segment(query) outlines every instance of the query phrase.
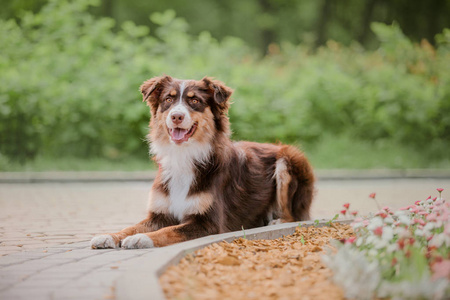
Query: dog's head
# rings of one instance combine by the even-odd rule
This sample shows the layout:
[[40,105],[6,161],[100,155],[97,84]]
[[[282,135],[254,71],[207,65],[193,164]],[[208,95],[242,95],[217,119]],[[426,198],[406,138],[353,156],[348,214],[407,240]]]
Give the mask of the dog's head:
[[144,82],[140,88],[144,100],[150,106],[151,114],[151,125],[152,131],[150,137],[153,142],[171,143],[177,145],[189,145],[192,141],[203,142],[210,142],[217,132],[223,132],[228,135],[229,133],[229,127],[227,113],[229,105],[228,101],[233,91],[228,87],[225,86],[222,82],[206,77],[201,80],[180,80],[167,76],[152,78]]

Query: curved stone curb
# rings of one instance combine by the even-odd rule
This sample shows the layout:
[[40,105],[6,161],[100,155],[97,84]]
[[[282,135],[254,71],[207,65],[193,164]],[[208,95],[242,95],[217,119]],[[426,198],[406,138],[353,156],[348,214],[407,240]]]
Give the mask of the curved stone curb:
[[[135,299],[133,300],[143,299],[162,300],[166,298],[159,284],[159,278],[169,266],[176,264],[186,255],[209,245],[223,241],[230,242],[240,237],[244,237],[250,240],[261,239],[274,239],[294,233],[297,226],[308,226],[315,225],[314,221],[307,221],[305,222],[294,222],[256,228],[243,231],[239,231],[209,236],[186,242],[162,248],[155,248],[148,253],[143,255],[128,268],[117,281],[116,286],[116,300],[122,300]],[[318,227],[325,226],[329,220],[321,219],[317,225]],[[350,223],[354,220],[348,219],[343,220],[338,220],[339,223]]]
[[74,171],[55,171],[53,172],[0,172],[0,183],[34,183],[57,182],[105,182],[118,181],[122,182],[133,181],[143,181],[147,182],[151,181],[155,178],[157,171],[81,171],[80,172]]
[[376,169],[356,170],[337,169],[333,170],[316,170],[315,173],[319,180],[345,180],[390,179],[441,179],[450,178],[450,170],[446,169]]

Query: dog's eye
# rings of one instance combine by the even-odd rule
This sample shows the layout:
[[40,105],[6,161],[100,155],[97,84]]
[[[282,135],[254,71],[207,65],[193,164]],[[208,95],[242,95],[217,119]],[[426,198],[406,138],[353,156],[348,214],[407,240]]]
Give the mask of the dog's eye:
[[191,102],[193,104],[197,104],[199,101],[196,99],[192,99]]
[[167,98],[165,101],[168,103],[172,103],[173,101],[173,99],[171,98]]

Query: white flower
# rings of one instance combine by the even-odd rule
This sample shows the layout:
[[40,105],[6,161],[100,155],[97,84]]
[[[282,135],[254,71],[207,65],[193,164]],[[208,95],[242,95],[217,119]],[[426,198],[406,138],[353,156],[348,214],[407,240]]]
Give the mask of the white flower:
[[395,243],[388,245],[388,246],[386,250],[388,253],[392,253],[399,250],[399,247],[397,243]]
[[333,256],[327,255],[322,257],[323,262],[331,269],[333,270],[333,280],[338,284],[344,288],[346,298],[357,299],[373,299],[375,291],[380,281],[381,275],[376,261],[370,262],[365,258],[364,254],[350,247],[352,245],[345,245]]
[[435,223],[431,222],[426,222],[428,223],[424,226],[423,230],[426,231],[430,231],[435,228]]
[[382,237],[381,238],[385,241],[389,242],[393,239],[394,235],[394,233],[392,227],[388,226],[384,226],[386,227],[383,227]]
[[356,246],[359,247],[364,243],[362,242],[364,242],[362,238],[358,238],[357,240],[356,238]]
[[432,246],[441,247],[442,245],[446,245],[446,247],[450,247],[450,236],[449,236],[444,233],[439,233],[441,234],[435,234],[429,242],[429,245]]
[[378,239],[375,235],[371,235],[367,237],[365,241],[365,244],[368,245],[376,245],[378,241]]
[[392,300],[409,299],[445,299],[445,294],[449,283],[446,279],[433,281],[427,275],[423,275],[421,279],[413,279],[409,281],[394,282],[382,281],[382,282],[378,290],[377,296],[381,298],[391,298]]
[[364,225],[362,222],[355,222],[350,225],[354,228],[352,229],[357,229],[365,226]]
[[392,224],[394,223],[394,219],[390,216],[389,216],[385,218],[384,221],[386,224]]
[[402,215],[409,215],[409,213],[407,211],[403,210],[398,210],[394,212],[394,216],[398,217]]
[[409,217],[405,215],[401,215],[397,217],[399,218],[398,219],[400,223],[408,226],[411,224],[411,221]]
[[426,236],[426,231],[420,229],[416,229],[414,233],[415,236],[424,237]]
[[407,238],[411,236],[411,235],[410,231],[406,228],[402,226],[398,226],[393,229],[395,235],[396,233],[400,239],[405,238]]
[[383,219],[381,217],[377,216],[370,220],[370,222],[368,226],[367,225],[367,229],[372,231],[379,227],[382,227],[383,225]]

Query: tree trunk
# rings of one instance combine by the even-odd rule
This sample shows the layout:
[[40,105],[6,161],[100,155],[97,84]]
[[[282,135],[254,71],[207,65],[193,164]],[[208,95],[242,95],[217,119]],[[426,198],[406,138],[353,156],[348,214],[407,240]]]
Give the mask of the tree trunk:
[[320,15],[317,26],[316,35],[316,42],[315,44],[316,48],[322,45],[326,42],[326,31],[328,19],[330,17],[331,5],[331,0],[323,0],[322,3]]
[[360,44],[364,45],[367,39],[368,35],[370,31],[370,24],[372,21],[372,17],[375,5],[376,5],[377,1],[378,0],[367,0],[364,9],[362,23],[362,28],[357,40]]
[[[269,45],[275,41],[275,34],[272,28],[270,28],[264,27],[261,32],[262,42],[262,48],[265,54],[267,54]],[[269,2],[269,0],[258,0],[259,4],[262,9],[262,12],[266,14],[272,15],[274,14],[272,5]]]

